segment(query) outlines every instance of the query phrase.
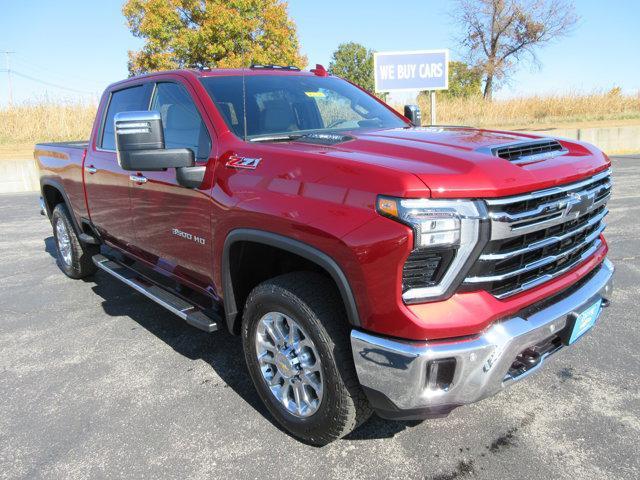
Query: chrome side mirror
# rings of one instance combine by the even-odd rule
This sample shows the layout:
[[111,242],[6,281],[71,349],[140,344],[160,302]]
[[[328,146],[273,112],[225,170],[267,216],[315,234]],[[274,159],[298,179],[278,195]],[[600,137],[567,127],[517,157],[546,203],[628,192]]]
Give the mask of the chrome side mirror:
[[156,111],[132,111],[117,113],[114,118],[116,151],[119,164],[124,170],[133,171],[159,171],[171,168],[191,167],[195,165],[195,160],[193,151],[189,149],[166,149],[165,147],[162,121],[160,113]]

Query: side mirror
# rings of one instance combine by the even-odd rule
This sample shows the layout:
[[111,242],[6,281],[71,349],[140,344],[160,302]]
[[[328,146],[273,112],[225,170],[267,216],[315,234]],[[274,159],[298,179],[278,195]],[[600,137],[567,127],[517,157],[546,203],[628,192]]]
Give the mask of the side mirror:
[[415,126],[421,126],[421,113],[420,109],[418,105],[405,105],[404,110],[404,116]]
[[191,167],[195,165],[194,153],[189,149],[165,149],[163,128],[160,113],[155,111],[132,111],[117,113],[114,118],[115,128],[115,139],[118,162],[124,170],[137,171],[159,171],[171,168]]
[[193,151],[187,148],[171,149],[165,149],[164,132],[160,113],[156,111],[131,111],[117,113],[114,118],[115,129],[115,139],[118,162],[123,170],[134,171],[161,171],[170,168],[176,168],[176,177],[179,184],[188,188],[197,188],[202,184],[206,170],[205,166],[195,166],[195,157]]

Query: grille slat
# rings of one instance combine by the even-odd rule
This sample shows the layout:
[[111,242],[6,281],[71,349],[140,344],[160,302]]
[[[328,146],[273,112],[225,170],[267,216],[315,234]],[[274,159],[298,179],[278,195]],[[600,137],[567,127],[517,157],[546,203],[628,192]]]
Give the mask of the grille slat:
[[[514,197],[488,200],[492,231],[491,238],[475,265],[470,271],[464,283],[466,289],[485,288],[498,298],[508,297],[544,283],[564,273],[590,257],[601,245],[600,236],[605,228],[604,219],[608,212],[606,205],[611,193],[610,170],[596,175],[585,181]],[[548,208],[552,214],[545,216],[539,213]],[[536,221],[524,223],[522,218]]]

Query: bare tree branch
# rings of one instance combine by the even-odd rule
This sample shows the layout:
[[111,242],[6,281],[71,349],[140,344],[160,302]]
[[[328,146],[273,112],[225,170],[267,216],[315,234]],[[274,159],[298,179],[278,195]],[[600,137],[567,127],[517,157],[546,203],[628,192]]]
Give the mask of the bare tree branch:
[[483,72],[485,86],[484,91],[485,98],[491,98],[496,81],[505,81],[513,72],[517,63],[528,56],[533,62],[537,61],[536,52],[538,48],[570,33],[578,22],[578,18],[571,0],[456,0],[455,19],[464,33],[458,40],[461,46],[466,49],[469,60]]

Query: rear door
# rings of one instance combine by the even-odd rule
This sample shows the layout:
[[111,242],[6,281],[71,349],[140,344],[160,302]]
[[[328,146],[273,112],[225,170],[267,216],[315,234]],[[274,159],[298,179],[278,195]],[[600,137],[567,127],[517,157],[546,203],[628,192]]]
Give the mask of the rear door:
[[[131,198],[131,208],[136,240],[136,250],[145,260],[195,286],[204,289],[212,285],[211,236],[211,200],[209,191],[185,188],[176,182],[176,169],[171,168],[160,172],[140,172],[145,179],[144,183],[132,183]],[[186,85],[176,81],[158,82],[153,92],[150,109],[161,113],[166,148],[189,148],[193,150],[198,164],[207,165],[210,158],[213,163],[212,146],[212,133],[203,120],[203,111]]]
[[153,83],[145,83],[110,92],[103,114],[102,122],[95,139],[89,147],[85,161],[84,175],[90,219],[104,238],[122,248],[128,249],[135,240],[130,207],[130,175],[135,172],[125,171],[119,166],[115,150],[114,117],[117,112],[147,110]]

